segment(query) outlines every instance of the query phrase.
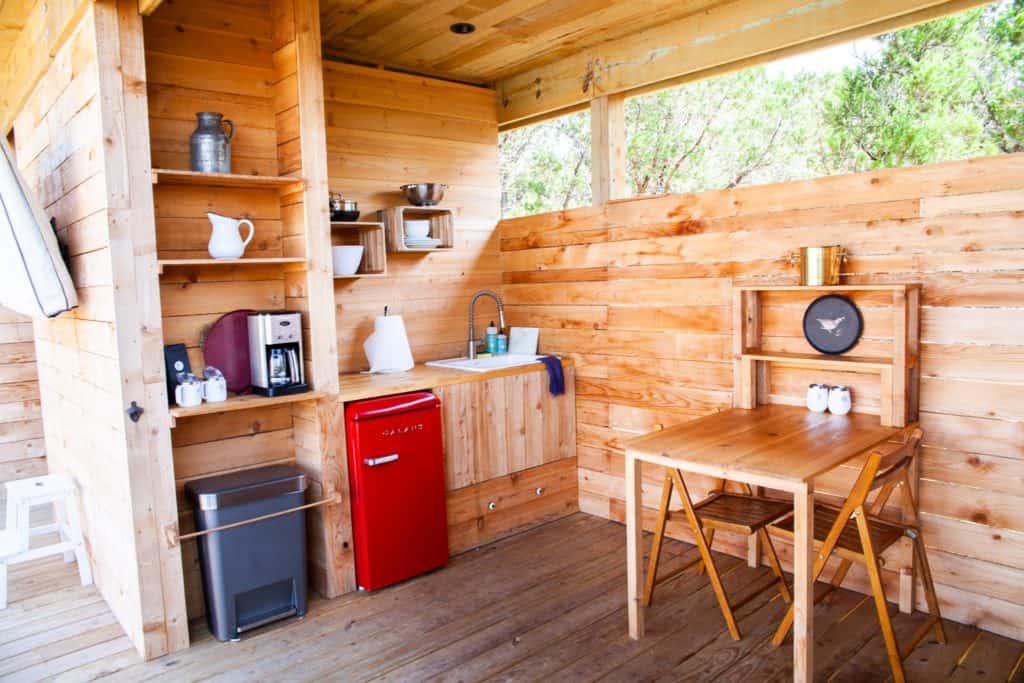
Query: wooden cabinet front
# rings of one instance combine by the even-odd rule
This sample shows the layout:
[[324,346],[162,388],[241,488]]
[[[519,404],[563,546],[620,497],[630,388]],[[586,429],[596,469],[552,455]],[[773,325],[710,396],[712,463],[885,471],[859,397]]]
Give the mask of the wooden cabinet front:
[[567,458],[449,492],[447,498],[449,553],[453,555],[479,546],[578,511],[578,491],[576,458]]
[[565,366],[566,393],[555,398],[548,390],[548,375],[544,370],[438,387],[433,392],[441,398],[448,499],[449,551],[454,554],[473,548],[578,510],[576,458],[574,367]]
[[575,418],[574,368],[568,365],[565,369],[566,393],[558,397],[552,396],[548,389],[548,376],[545,371],[531,372],[439,387],[433,391],[442,401],[446,478],[446,489],[450,491],[574,456],[576,439]]

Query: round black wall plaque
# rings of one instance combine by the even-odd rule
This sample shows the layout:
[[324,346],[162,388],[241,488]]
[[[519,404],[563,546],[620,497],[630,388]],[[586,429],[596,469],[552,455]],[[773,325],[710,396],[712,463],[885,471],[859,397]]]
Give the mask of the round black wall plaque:
[[863,321],[860,311],[852,301],[846,297],[838,295],[825,295],[814,300],[806,309],[803,320],[803,329],[805,337],[812,347],[821,353],[832,354],[841,354],[853,348],[858,342],[863,330]]

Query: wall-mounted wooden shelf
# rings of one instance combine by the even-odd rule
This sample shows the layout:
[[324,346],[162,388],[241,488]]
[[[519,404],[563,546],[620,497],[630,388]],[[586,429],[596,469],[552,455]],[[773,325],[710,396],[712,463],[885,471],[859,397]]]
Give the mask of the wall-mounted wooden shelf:
[[310,391],[302,393],[284,396],[268,397],[254,394],[236,395],[231,396],[225,401],[217,403],[209,403],[205,402],[193,408],[173,407],[169,410],[171,418],[171,428],[175,427],[177,420],[198,416],[252,409],[269,406],[288,404],[297,402],[317,400],[326,396],[326,392],[316,391]]
[[[810,369],[820,369],[859,372],[876,372],[886,369],[892,370],[893,360],[889,358],[884,358],[806,353],[766,352],[754,349],[748,349],[745,353],[741,354],[741,358],[750,360],[771,362],[777,365]],[[915,359],[910,358],[908,363],[912,366]]]
[[364,251],[361,264],[356,274],[350,275],[334,275],[335,280],[352,279],[363,277],[384,277],[387,272],[386,241],[384,224],[379,222],[331,222],[331,238],[332,246],[351,245],[363,245]]
[[826,293],[833,292],[882,291],[903,292],[920,285],[902,283],[904,284],[879,284],[875,285],[861,284],[818,286],[784,285],[759,286],[755,285],[737,286],[733,290],[756,292],[822,292]]
[[[733,302],[734,406],[751,410],[766,399],[768,392],[768,370],[770,365],[813,370],[874,374],[879,376],[879,417],[884,426],[901,426],[917,419],[918,412],[920,371],[918,366],[920,313],[920,284],[881,284],[877,285],[843,285],[823,287],[783,286],[735,286]],[[829,292],[889,292],[893,309],[892,354],[884,358],[826,354],[764,351],[762,347],[762,323],[763,319],[761,294],[771,292],[807,292],[810,298]]]
[[264,176],[237,174],[203,173],[199,172],[170,169],[163,169],[153,168],[152,173],[152,184],[192,185],[197,186],[244,188],[256,189],[263,188],[281,188],[304,183],[303,178],[288,176]]
[[[405,253],[425,253],[454,248],[454,223],[452,210],[433,207],[398,206],[377,212],[378,218],[385,226],[387,248],[388,252]],[[440,240],[440,246],[432,248],[419,248],[407,246],[405,240],[405,220],[430,220],[429,237]]]
[[158,273],[162,274],[166,268],[179,267],[204,267],[211,266],[218,267],[231,266],[276,265],[300,264],[306,267],[307,259],[299,257],[266,257],[264,258],[220,259],[161,259],[157,261]]

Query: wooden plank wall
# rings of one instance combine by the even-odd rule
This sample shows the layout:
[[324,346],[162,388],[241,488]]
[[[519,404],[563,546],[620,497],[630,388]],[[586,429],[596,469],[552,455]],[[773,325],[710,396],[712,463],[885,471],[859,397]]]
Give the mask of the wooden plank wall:
[[32,324],[31,319],[0,307],[0,483],[45,474],[46,468],[44,441]]
[[[133,251],[131,197],[139,198],[135,188],[125,184],[125,147],[132,144],[117,113],[128,116],[132,104],[124,100],[123,79],[136,78],[138,63],[119,40],[119,16],[114,2],[105,0],[89,6],[61,45],[15,119],[16,156],[26,178],[46,212],[56,218],[61,239],[71,253],[71,273],[79,295],[79,308],[56,319],[33,322],[48,469],[72,476],[80,493],[84,530],[97,586],[138,651],[149,658],[188,644],[184,621],[166,622],[167,610],[174,612],[176,597],[159,589],[159,579],[165,567],[179,564],[176,554],[157,548],[160,502],[153,494],[151,472],[164,464],[155,454],[162,439],[142,437],[139,449],[139,430],[148,435],[148,417],[130,430],[123,409],[127,396],[147,405],[146,369],[136,365],[142,344],[133,336],[135,328],[121,319],[127,299],[135,296],[131,269],[119,274],[112,265],[124,250]],[[143,267],[148,263],[143,255],[121,261]],[[158,590],[143,593],[142,586],[155,577]]]
[[[831,243],[846,245],[852,257],[845,270],[855,282],[920,282],[923,286],[921,421],[925,436],[921,490],[924,533],[945,616],[1019,639],[1024,636],[1024,505],[1024,317],[1024,154],[698,194],[625,200],[598,207],[502,221],[504,292],[513,322],[540,326],[543,351],[570,354],[576,361],[581,510],[615,519],[623,519],[622,459],[613,449],[618,440],[732,405],[730,289],[733,283],[793,283],[797,277],[785,257],[795,247]],[[800,319],[807,300],[789,296],[772,298],[765,317],[766,334],[773,348],[801,348]],[[868,354],[886,342],[890,322],[873,300],[858,297],[868,322],[857,354]],[[771,374],[773,397],[798,402],[810,377],[787,370]],[[857,405],[871,409],[877,403],[877,387],[837,373],[817,380],[852,383]],[[647,523],[652,523],[660,485],[659,472],[647,471],[644,486]],[[820,484],[825,492],[842,492],[850,471],[832,474]],[[739,539],[723,539],[723,545],[742,555]]]
[[[403,316],[416,362],[464,355],[467,336],[466,324],[469,299],[478,289],[498,289],[502,280],[496,224],[499,217],[496,96],[493,90],[327,61],[324,66],[325,106],[330,189],[358,201],[363,219],[374,220],[375,210],[406,203],[398,187],[407,182],[431,181],[450,184],[441,206],[455,211],[455,250],[428,254],[388,254],[388,277],[338,280],[335,285],[338,325],[339,366],[343,373],[367,368],[362,344],[372,330],[373,320],[388,305],[392,313]],[[478,335],[496,313],[492,301],[481,300],[477,309]]]

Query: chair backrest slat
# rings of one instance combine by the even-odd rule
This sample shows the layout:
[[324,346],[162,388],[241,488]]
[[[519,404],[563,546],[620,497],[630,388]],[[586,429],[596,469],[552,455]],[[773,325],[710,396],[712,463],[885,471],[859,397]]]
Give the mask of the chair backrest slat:
[[923,433],[920,429],[915,429],[903,445],[891,452],[880,457],[870,489],[873,490],[890,481],[898,480],[912,463],[919,452]]

